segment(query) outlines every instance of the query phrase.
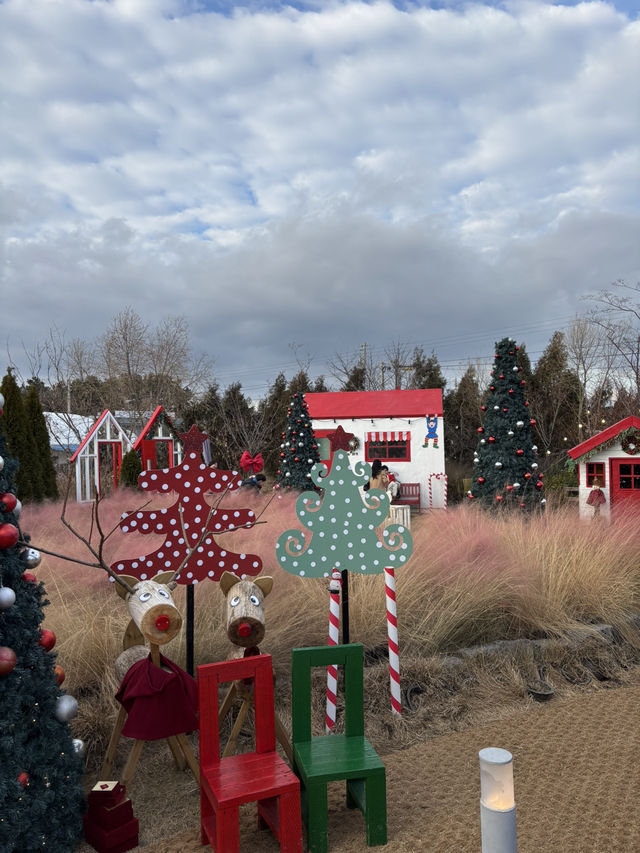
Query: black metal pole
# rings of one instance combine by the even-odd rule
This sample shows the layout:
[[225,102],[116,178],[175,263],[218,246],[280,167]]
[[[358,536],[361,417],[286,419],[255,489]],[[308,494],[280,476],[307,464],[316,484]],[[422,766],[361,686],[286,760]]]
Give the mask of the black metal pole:
[[186,670],[190,676],[194,676],[194,584],[188,584],[186,588]]
[[341,615],[342,625],[342,644],[349,644],[349,593],[348,576],[349,574],[347,570],[342,570],[341,574],[342,578],[342,611]]

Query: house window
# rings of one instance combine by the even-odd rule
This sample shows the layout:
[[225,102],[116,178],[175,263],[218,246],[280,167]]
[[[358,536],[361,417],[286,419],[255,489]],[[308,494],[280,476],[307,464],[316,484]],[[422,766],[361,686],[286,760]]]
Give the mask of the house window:
[[586,486],[593,486],[595,479],[598,479],[600,487],[601,486],[605,485],[604,472],[604,463],[587,463],[586,468]]
[[622,490],[632,490],[636,491],[640,490],[640,464],[636,463],[623,463],[619,465],[619,488]]
[[392,432],[379,432],[367,433],[365,447],[365,461],[372,461],[376,459],[383,461],[410,461],[411,457],[410,452],[410,432]]

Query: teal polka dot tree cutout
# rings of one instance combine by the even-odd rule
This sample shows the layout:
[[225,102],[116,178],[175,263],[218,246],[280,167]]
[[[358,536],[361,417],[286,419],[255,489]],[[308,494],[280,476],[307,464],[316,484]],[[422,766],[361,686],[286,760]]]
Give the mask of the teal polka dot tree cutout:
[[378,574],[383,572],[385,567],[398,568],[405,565],[412,553],[413,542],[409,530],[402,525],[390,524],[378,531],[390,512],[389,496],[383,490],[375,489],[362,493],[360,488],[369,481],[371,470],[370,464],[359,461],[351,469],[348,452],[338,450],[334,453],[331,471],[322,463],[315,464],[310,473],[314,484],[324,491],[323,495],[312,491],[302,493],[295,504],[297,517],[306,530],[287,530],[279,538],[276,545],[277,559],[282,568],[289,573],[305,577],[317,577],[330,576],[333,569],[347,570],[357,574]]

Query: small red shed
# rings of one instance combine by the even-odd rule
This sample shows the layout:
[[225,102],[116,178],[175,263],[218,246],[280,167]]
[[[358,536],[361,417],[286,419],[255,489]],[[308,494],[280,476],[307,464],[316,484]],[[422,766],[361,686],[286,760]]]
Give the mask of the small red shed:
[[182,463],[183,457],[183,446],[181,440],[164,408],[160,404],[153,413],[133,444],[133,448],[140,454],[142,470],[172,468]]
[[72,456],[69,463],[75,465],[76,487],[76,497],[79,502],[93,501],[96,491],[102,496],[116,489],[123,455],[131,448],[130,440],[110,410],[105,410],[99,417]]
[[599,486],[605,498],[600,514],[608,518],[614,508],[636,508],[640,511],[640,418],[636,416],[629,416],[582,442],[568,451],[571,458],[577,463],[579,486],[579,504],[581,517],[592,517],[594,510],[588,502],[591,491]]

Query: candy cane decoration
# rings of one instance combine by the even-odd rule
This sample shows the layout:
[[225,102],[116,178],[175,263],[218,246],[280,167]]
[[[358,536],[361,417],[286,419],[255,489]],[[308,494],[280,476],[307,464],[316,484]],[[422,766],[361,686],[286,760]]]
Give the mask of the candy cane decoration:
[[433,480],[434,476],[438,480],[443,477],[444,485],[444,500],[443,505],[446,510],[447,504],[447,499],[448,477],[445,473],[430,473],[428,482],[429,500],[429,505],[430,509],[433,508]]
[[[339,641],[340,609],[341,574],[339,570],[333,569],[332,578],[329,585],[330,599],[329,634],[328,645],[338,645]],[[327,672],[327,685],[325,727],[327,735],[332,733],[335,726],[336,716],[337,672],[337,665],[329,665]]]
[[395,573],[393,568],[388,567],[384,569],[388,642],[390,685],[390,693],[392,712],[401,715],[401,699],[399,669],[399,656],[395,581]]

